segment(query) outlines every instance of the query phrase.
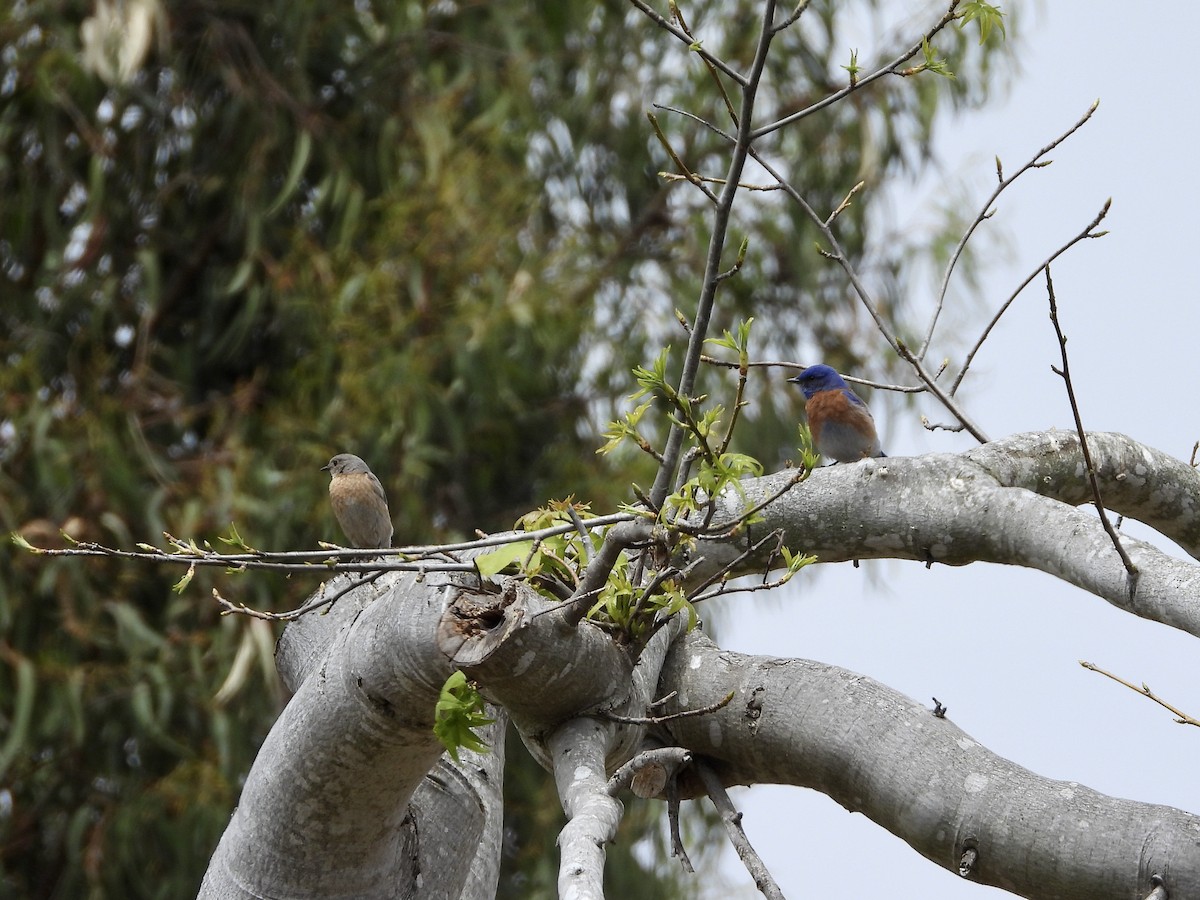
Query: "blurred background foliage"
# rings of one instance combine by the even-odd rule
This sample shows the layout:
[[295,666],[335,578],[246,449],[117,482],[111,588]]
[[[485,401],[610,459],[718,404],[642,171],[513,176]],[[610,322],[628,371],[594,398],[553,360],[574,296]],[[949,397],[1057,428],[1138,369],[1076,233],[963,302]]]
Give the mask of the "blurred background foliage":
[[[599,433],[631,392],[630,367],[685,339],[671,311],[694,303],[708,234],[706,205],[693,189],[657,177],[672,164],[644,118],[652,102],[680,106],[726,127],[722,104],[700,62],[624,2],[248,2],[244,0],[13,1],[0,15],[0,528],[50,548],[70,537],[129,548],[170,534],[214,542],[234,522],[249,545],[279,551],[338,539],[318,467],[339,450],[363,455],[386,484],[400,542],[428,542],[508,527],[525,510],[570,493],[605,512],[650,478],[644,459],[596,457]],[[0,895],[21,898],[192,896],[258,746],[284,699],[273,674],[271,625],[218,616],[209,587],[259,608],[290,609],[318,585],[316,579],[200,574],[182,594],[170,589],[181,573],[110,560],[39,559],[6,543],[0,551]],[[982,102],[1005,78],[1004,55],[954,27],[935,42],[959,77],[892,78],[763,142],[817,209],[832,209],[859,179],[868,187],[839,222],[847,245],[891,313],[902,312],[913,265],[936,251],[942,237],[890,231],[882,188],[927,166],[929,138],[954,109]],[[730,237],[751,239],[744,273],[724,284],[717,329],[754,314],[756,354],[884,374],[877,342],[839,274],[816,254],[813,229],[777,194],[744,195]],[[760,101],[761,121],[801,108],[845,82],[847,16],[875,18],[882,3],[818,4],[777,41]],[[553,786],[515,753],[508,789],[505,897],[554,896]],[[662,841],[660,807],[628,817],[616,878],[629,898],[696,894],[674,862],[628,852],[638,841]],[[740,444],[772,467],[794,452],[796,400],[758,380]],[[751,56],[757,4],[698,0],[684,10],[705,47],[741,66]],[[724,174],[724,143],[693,121],[658,112],[675,150],[697,173]],[[943,11],[937,3],[926,18],[879,47],[887,59]],[[725,396],[729,375],[710,371],[704,388]]]

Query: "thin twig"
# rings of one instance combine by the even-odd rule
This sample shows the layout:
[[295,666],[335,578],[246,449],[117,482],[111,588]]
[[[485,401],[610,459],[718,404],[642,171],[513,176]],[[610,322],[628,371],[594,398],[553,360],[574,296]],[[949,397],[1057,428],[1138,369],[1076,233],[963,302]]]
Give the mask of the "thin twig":
[[[923,393],[929,391],[925,385],[908,385],[880,382],[869,379],[847,375],[842,375],[845,381],[876,389],[902,393]],[[808,367],[804,364],[792,361],[748,361],[744,364],[748,367],[779,368],[793,369],[799,371]],[[734,369],[739,368],[742,364],[737,361],[729,361],[706,355],[701,355],[701,361],[712,366]]]
[[567,510],[576,529],[581,539],[581,557],[585,565],[590,561],[592,549],[591,536],[587,529],[586,525],[573,504],[568,502],[567,505]]
[[731,842],[755,884],[768,900],[784,900],[784,896],[764,862],[751,845],[741,824],[742,816],[732,803],[721,781],[709,766],[699,760],[693,760],[693,767],[719,814]]
[[727,452],[742,410],[747,404],[744,397],[748,379],[748,365],[738,365],[738,379],[735,391],[735,397],[731,409],[730,420],[717,451],[718,458]]
[[[574,521],[531,531],[513,531],[484,536],[478,540],[441,545],[417,545],[386,549],[343,548],[330,544],[327,550],[307,551],[253,551],[226,554],[193,546],[167,534],[167,539],[177,550],[171,551],[154,549],[143,543],[141,551],[122,550],[91,542],[79,542],[68,548],[40,548],[21,540],[17,544],[37,555],[55,556],[114,557],[150,562],[224,567],[236,570],[316,571],[327,572],[424,571],[472,571],[473,563],[456,561],[454,554],[555,536],[577,530]],[[635,512],[621,512],[584,520],[586,528],[594,529],[631,521],[640,518]],[[400,557],[401,562],[354,564],[357,559],[382,557]],[[443,556],[446,562],[431,562],[431,557]]]
[[757,541],[732,560],[692,589],[690,593],[694,596],[698,596],[706,589],[727,576],[739,564],[749,558],[774,539],[776,543],[776,553],[782,547],[783,533],[782,529],[778,529],[769,533]]
[[1100,102],[1096,101],[1081,118],[1065,132],[1042,148],[1014,174],[1007,178],[1003,178],[1003,172],[998,156],[996,161],[997,175],[999,182],[997,186],[981,207],[979,212],[965,232],[952,253],[945,270],[934,310],[917,358],[923,361],[930,346],[937,323],[944,306],[945,299],[953,272],[966,245],[979,225],[994,213],[993,205],[1002,193],[1027,171],[1048,166],[1051,161],[1041,162],[1042,158],[1080,129],[1092,117]]
[[716,712],[730,703],[737,693],[732,691],[722,699],[705,707],[686,710],[668,715],[639,717],[624,716],[604,710],[599,710],[593,713],[597,717],[620,724],[637,725],[657,725],[680,719],[706,715]]
[[473,562],[442,562],[420,561],[386,562],[382,559],[392,554],[377,550],[355,555],[373,555],[380,558],[379,562],[363,563],[342,562],[336,561],[344,553],[318,554],[325,562],[287,563],[264,561],[244,554],[228,555],[211,552],[198,555],[176,553],[120,550],[90,543],[71,548],[54,549],[32,548],[37,555],[56,556],[107,557],[193,566],[220,567],[235,571],[256,570],[291,572],[305,572],[323,574],[330,572],[380,572],[384,571],[467,572],[476,570]]
[[717,204],[717,198],[705,183],[706,179],[694,174],[677,153],[662,130],[655,115],[651,112],[647,111],[646,115],[654,130],[661,144],[678,168],[682,174],[677,177],[690,183],[699,189],[711,203]]
[[706,593],[695,596],[690,600],[694,606],[721,596],[729,596],[740,594],[774,590],[788,582],[794,573],[789,572],[780,578],[756,584],[730,586],[727,580],[721,582],[719,586]]
[[1111,206],[1110,197],[1096,216],[1084,229],[1061,246],[1031,272],[1009,296],[986,326],[977,341],[967,354],[963,365],[954,380],[949,391],[951,396],[955,395],[973,360],[996,325],[1020,293],[1041,273],[1045,270],[1064,253],[1076,244],[1086,239],[1102,238],[1108,231],[1092,232],[1106,216]]
[[[235,603],[222,596],[215,587],[211,590],[213,598],[223,607],[221,615],[241,615],[269,621],[292,621],[323,607],[329,607],[343,596],[362,586],[372,583],[385,573],[377,571],[361,579],[353,580],[329,596],[321,596],[294,610],[282,612],[268,612],[255,609],[243,603]],[[325,589],[326,585],[323,585],[321,591]]]
[[[631,4],[658,25],[691,48],[695,41],[642,0],[630,0]],[[713,56],[701,47],[696,47],[694,51],[707,63],[712,65],[743,87],[748,83],[747,78],[739,73],[721,60]]]
[[852,198],[865,186],[865,181],[860,181],[853,187],[825,221],[824,223],[826,227],[830,227],[836,218],[851,205]]
[[[715,134],[723,138],[731,144],[736,141],[735,136],[696,114],[682,108],[656,103],[651,106],[656,109],[677,114],[696,122]],[[728,185],[728,179],[722,179],[722,185]]]
[[1091,662],[1080,660],[1080,665],[1089,670],[1096,672],[1109,678],[1150,699],[1177,716],[1175,721],[1180,724],[1185,724],[1200,727],[1200,721],[1193,717],[1183,712],[1173,705],[1159,697],[1143,682],[1139,687],[1120,677],[1099,667]]
[[851,93],[885,76],[893,73],[902,65],[921,51],[923,46],[941,30],[956,18],[955,12],[960,0],[952,0],[947,11],[938,22],[931,27],[920,40],[896,58],[876,70],[806,108],[769,124],[756,129],[749,136],[755,140],[809,116],[838,102]]
[[694,869],[683,845],[679,824],[680,799],[678,789],[677,771],[668,776],[666,788],[669,828],[672,844],[672,855],[679,859],[684,870],[689,873],[694,873]]
[[721,539],[731,537],[748,519],[779,498],[797,484],[806,479],[811,473],[810,469],[799,468],[792,477],[780,489],[734,518],[723,521],[714,526],[711,521],[716,512],[715,497],[709,499],[704,519],[698,526],[693,526],[678,518],[670,524],[680,532],[696,537],[710,539]]
[[799,0],[796,7],[790,16],[775,26],[775,32],[778,33],[789,27],[797,21],[810,5],[811,0]]
[[938,431],[938,430],[956,433],[964,430],[964,426],[960,423],[951,424],[941,423],[933,423],[926,416],[921,416],[920,421],[923,428],[928,431]]
[[1045,269],[1050,315],[1059,344],[1062,368],[1051,367],[1064,381],[1081,445],[1081,451],[1092,491],[1094,503],[1104,528],[1117,551],[1129,576],[1129,589],[1132,597],[1137,582],[1138,570],[1123,547],[1109,519],[1101,497],[1098,478],[1096,474],[1070,374],[1067,350],[1067,339],[1060,325],[1050,267]]
[[[694,173],[690,173],[686,175],[664,171],[657,172],[659,177],[667,181],[688,181],[694,183],[700,181],[711,184],[722,185],[727,183],[726,179],[713,176],[704,176]],[[739,182],[738,186],[742,189],[751,191],[768,192],[779,191],[780,187],[776,184],[763,185],[747,182]]]
[[[738,122],[737,115],[729,95],[720,79],[716,69],[712,62],[701,57],[724,103],[726,111],[736,128]],[[671,11],[682,32],[689,40],[689,50],[700,46],[701,42],[697,40],[684,19],[682,11],[674,0],[670,0],[669,5]]]

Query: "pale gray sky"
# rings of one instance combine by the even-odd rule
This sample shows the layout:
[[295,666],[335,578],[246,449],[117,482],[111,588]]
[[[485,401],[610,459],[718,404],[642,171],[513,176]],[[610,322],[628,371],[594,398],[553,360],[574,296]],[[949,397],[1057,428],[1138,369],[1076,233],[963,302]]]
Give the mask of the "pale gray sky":
[[[1054,266],[1055,287],[1085,425],[1092,430],[1116,430],[1185,460],[1200,433],[1195,390],[1200,374],[1196,208],[1200,210],[1200,178],[1195,163],[1200,102],[1191,69],[1200,4],[1168,1],[1148,12],[1097,0],[1001,3],[1019,22],[1020,73],[1007,100],[947,128],[937,146],[946,179],[971,184],[974,209],[995,185],[994,155],[1012,171],[1076,120],[1096,98],[1102,102],[1092,122],[1051,155],[1054,165],[1028,174],[999,200],[996,221],[1012,238],[1012,256],[991,267],[985,279],[985,305],[993,309],[1044,258],[1088,223],[1110,196],[1109,236],[1079,245]],[[1200,715],[1200,657],[1195,639],[1160,624],[1142,621],[1046,575],[1000,566],[941,567],[889,561],[868,567],[832,566],[769,599],[759,594],[723,600],[721,644],[742,652],[811,658],[855,669],[928,704],[934,694],[949,706],[949,717],[987,747],[1042,775],[1080,782],[1105,793],[1200,812],[1200,779],[1196,775],[1200,730],[1175,724],[1166,710],[1077,665],[1084,658],[1151,687],[1194,715]],[[734,793],[750,836],[789,897],[838,896],[972,900],[1008,895],[970,883],[928,862],[881,828],[812,791],[758,786]],[[1052,426],[1073,428],[1061,381],[1048,367],[1060,361],[1042,286],[1027,288],[981,354],[965,390],[972,415],[993,438]],[[908,421],[887,421],[888,451],[895,456],[966,449],[968,436],[926,432]],[[723,870],[732,882],[754,892],[738,861],[726,849]],[[1130,531],[1178,553],[1169,542],[1131,526]],[[883,8],[911,14],[918,4],[894,1]],[[945,3],[922,4],[936,18]],[[944,421],[932,402],[922,412]]]

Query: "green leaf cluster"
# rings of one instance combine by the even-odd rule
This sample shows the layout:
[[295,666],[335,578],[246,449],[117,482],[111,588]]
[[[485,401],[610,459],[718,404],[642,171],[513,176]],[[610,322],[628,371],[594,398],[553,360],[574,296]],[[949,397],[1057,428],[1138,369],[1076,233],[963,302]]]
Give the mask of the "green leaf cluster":
[[461,671],[456,671],[445,681],[436,705],[434,732],[455,761],[459,761],[458,751],[463,748],[478,753],[486,753],[489,748],[477,735],[474,729],[486,726],[496,721],[486,715],[484,699]]
[[680,580],[676,578],[656,579],[653,572],[648,574],[655,589],[651,590],[632,583],[629,558],[622,552],[608,580],[588,613],[589,620],[609,628],[621,637],[637,644],[644,642],[652,633],[656,624],[660,624],[676,613],[685,612],[688,619],[688,628],[694,628],[698,620],[696,610],[688,600]]

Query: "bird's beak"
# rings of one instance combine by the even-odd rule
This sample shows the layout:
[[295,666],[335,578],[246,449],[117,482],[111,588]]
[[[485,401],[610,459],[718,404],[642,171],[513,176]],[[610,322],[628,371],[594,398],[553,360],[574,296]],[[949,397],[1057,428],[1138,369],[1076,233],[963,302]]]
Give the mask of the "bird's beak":
[[321,472],[322,471],[329,471],[330,467],[329,464],[327,464],[320,467]]
[[790,378],[786,379],[787,382],[792,383],[799,383],[800,379],[800,375],[797,375]]

